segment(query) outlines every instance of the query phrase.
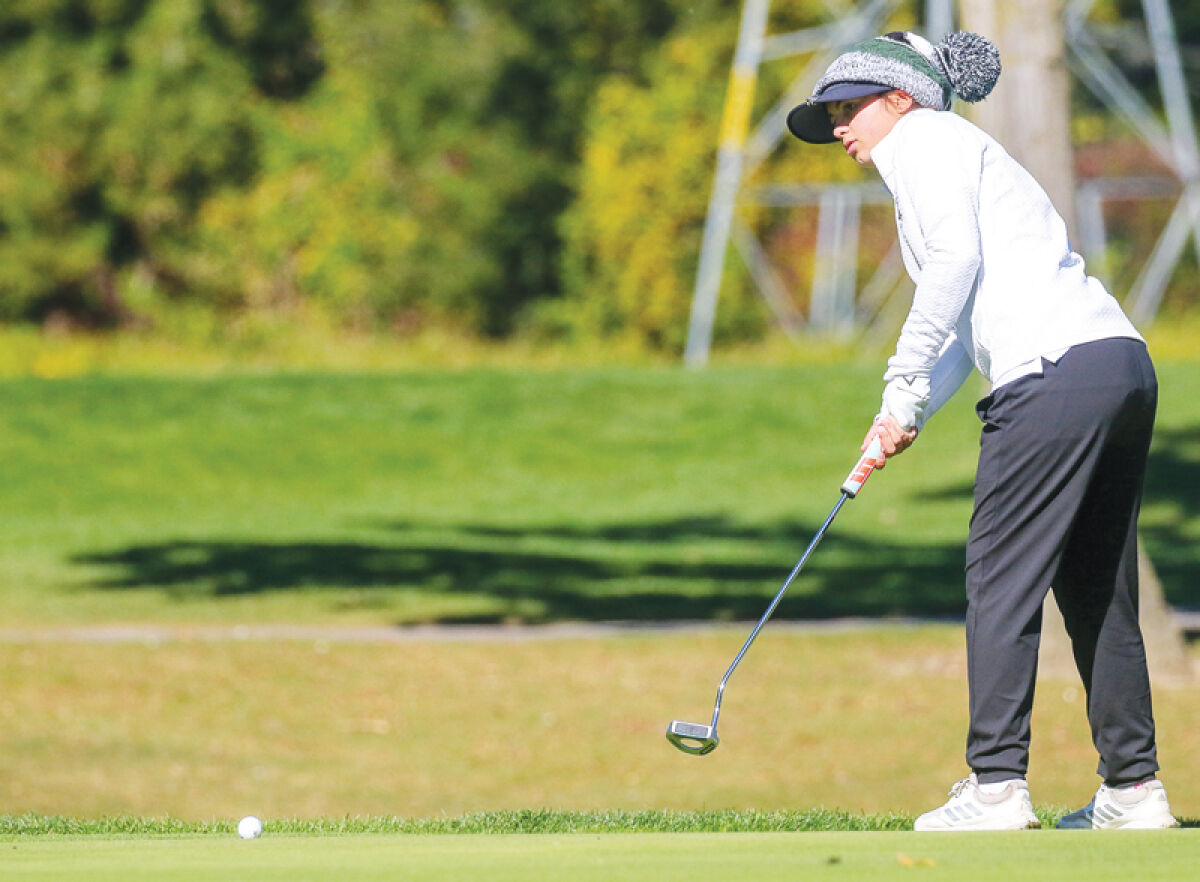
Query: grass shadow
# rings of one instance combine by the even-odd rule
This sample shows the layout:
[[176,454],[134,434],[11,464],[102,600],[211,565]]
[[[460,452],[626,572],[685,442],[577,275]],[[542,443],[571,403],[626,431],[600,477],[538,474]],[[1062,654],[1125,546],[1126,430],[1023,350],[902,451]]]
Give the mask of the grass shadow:
[[[155,590],[177,598],[242,596],[261,593],[319,591],[342,595],[345,605],[391,607],[401,595],[421,595],[415,616],[422,621],[756,620],[794,565],[819,524],[794,520],[750,524],[719,513],[686,517],[589,525],[550,524],[517,528],[493,524],[451,525],[397,522],[354,525],[369,540],[268,542],[185,540],[95,551],[77,556],[73,562],[100,571],[87,588],[102,590]],[[860,537],[832,530],[783,600],[777,614],[781,618],[824,618],[842,616],[957,616],[963,613],[963,549],[959,541],[911,545],[898,530],[894,535]],[[1163,583],[1168,602],[1177,607],[1200,607],[1200,550],[1186,531],[1200,516],[1200,427],[1158,431],[1148,466],[1143,537]],[[913,503],[970,497],[970,485],[958,484],[916,492]]]
[[[386,542],[284,542],[178,541],[82,554],[73,561],[105,572],[88,587],[104,590],[158,590],[175,597],[227,597],[258,593],[313,590],[354,593],[358,603],[387,602],[388,595],[407,591],[451,599],[457,613],[440,612],[434,600],[428,621],[695,620],[745,620],[759,617],[819,525],[792,521],[753,528],[719,515],[648,523],[516,530],[492,526],[432,527],[405,523],[388,525]],[[843,616],[942,616],[962,614],[962,549],[957,546],[912,546],[830,534],[791,587],[778,612],[779,617],[820,618]]]
[[[1150,511],[1150,516],[1143,516],[1141,531],[1146,548],[1162,583],[1167,603],[1184,608],[1200,608],[1200,548],[1186,528],[1200,516],[1200,425],[1186,428],[1157,430],[1148,463],[1143,508]],[[1165,515],[1156,510],[1163,506],[1167,508]]]

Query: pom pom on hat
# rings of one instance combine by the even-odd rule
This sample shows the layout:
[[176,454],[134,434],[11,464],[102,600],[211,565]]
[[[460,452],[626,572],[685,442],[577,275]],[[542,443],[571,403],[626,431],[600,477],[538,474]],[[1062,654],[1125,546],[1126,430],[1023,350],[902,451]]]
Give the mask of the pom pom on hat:
[[982,100],[992,91],[1001,73],[1000,53],[993,43],[978,34],[959,31],[948,35],[935,47],[954,92],[965,101],[973,103]]

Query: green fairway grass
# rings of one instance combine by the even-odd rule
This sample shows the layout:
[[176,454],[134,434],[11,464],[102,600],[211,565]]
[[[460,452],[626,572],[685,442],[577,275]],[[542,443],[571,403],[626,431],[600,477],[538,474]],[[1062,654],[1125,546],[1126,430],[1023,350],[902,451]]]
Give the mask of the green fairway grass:
[[1193,879],[1200,856],[1200,837],[1195,830],[1112,833],[1041,831],[943,836],[907,833],[673,834],[433,836],[362,835],[326,836],[266,835],[258,841],[241,841],[233,837],[55,837],[32,840],[0,839],[6,880],[88,880],[92,882],[124,882],[131,879],[166,879],[181,882],[225,882],[230,879],[281,880],[392,880],[521,882],[568,879],[578,882],[656,882],[704,878],[740,882],[787,879],[925,880],[979,880],[983,882],[1036,879],[1040,882],[1114,882]]
[[[532,374],[492,371],[384,376],[253,376],[211,379],[88,378],[0,383],[6,430],[0,438],[0,474],[7,492],[0,532],[0,596],[11,624],[113,621],[542,621],[568,619],[748,618],[833,503],[874,407],[876,368],[733,369],[703,375],[674,370],[614,370]],[[786,615],[956,611],[962,604],[956,573],[973,441],[959,413],[906,470],[898,468],[854,511],[782,612]],[[925,470],[936,461],[943,469],[932,482]],[[907,578],[894,571],[897,561],[910,564]]]
[[[6,489],[0,515],[0,598],[7,626],[109,622],[479,622],[638,619],[755,619],[831,506],[877,403],[879,364],[725,368],[709,371],[596,369],[534,373],[494,370],[384,375],[250,375],[210,378],[85,377],[61,380],[11,379],[0,383],[0,480]],[[912,450],[874,479],[843,515],[778,611],[781,618],[851,615],[957,615],[963,608],[961,569],[978,428],[969,388],[936,417]],[[1200,406],[1200,365],[1167,363],[1143,527],[1172,603],[1200,604]]]

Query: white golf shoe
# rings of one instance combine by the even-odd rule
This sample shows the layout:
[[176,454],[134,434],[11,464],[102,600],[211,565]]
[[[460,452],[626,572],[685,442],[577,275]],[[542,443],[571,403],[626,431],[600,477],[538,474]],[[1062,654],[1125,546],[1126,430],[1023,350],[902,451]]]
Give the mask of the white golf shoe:
[[1139,830],[1172,828],[1180,824],[1172,814],[1164,788],[1160,781],[1153,779],[1141,784],[1124,787],[1110,787],[1106,784],[1102,784],[1091,802],[1085,807],[1062,818],[1057,825],[1059,829],[1120,829]]
[[924,832],[1015,830],[1041,827],[1040,822],[1033,810],[1027,783],[1022,779],[1010,780],[998,794],[987,794],[980,789],[976,776],[973,772],[968,778],[958,781],[949,792],[950,798],[943,806],[923,814],[916,819],[914,830]]

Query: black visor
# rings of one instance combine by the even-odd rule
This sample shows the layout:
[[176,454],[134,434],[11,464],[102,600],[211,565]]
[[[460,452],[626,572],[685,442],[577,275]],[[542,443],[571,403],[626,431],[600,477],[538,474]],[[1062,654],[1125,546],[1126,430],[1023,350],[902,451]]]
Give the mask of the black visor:
[[833,134],[833,126],[826,106],[829,102],[845,100],[891,91],[894,87],[875,83],[853,82],[838,82],[827,86],[804,103],[793,108],[787,116],[787,127],[795,137],[813,144],[833,143],[838,140]]

